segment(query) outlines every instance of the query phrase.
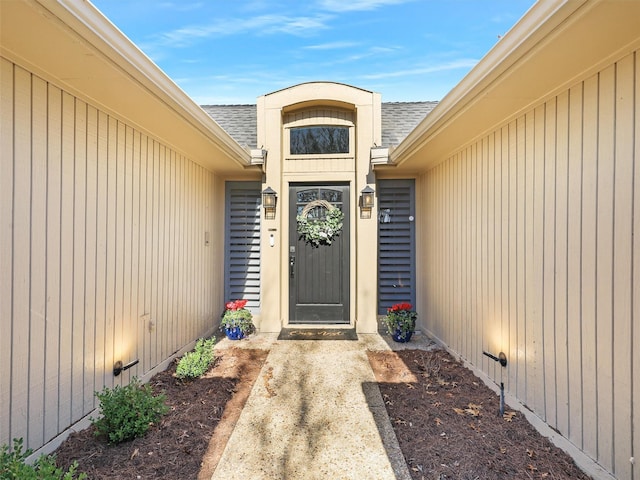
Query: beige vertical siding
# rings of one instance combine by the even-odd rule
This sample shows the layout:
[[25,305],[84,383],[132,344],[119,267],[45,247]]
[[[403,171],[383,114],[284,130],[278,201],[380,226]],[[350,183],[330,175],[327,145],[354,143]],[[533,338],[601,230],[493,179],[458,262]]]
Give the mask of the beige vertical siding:
[[[420,307],[425,327],[497,382],[504,381],[506,389],[553,428],[619,478],[640,478],[638,463],[640,443],[640,255],[640,209],[640,69],[638,51],[519,116],[483,138],[457,152],[419,179],[425,223],[420,231],[419,250],[424,291]],[[482,350],[506,353],[510,363],[504,371],[482,355]],[[629,460],[635,455],[636,467]]]
[[[223,204],[213,200],[223,198],[223,186],[215,176],[154,138],[2,58],[0,98],[0,362],[4,365],[0,378],[0,445],[22,436],[29,447],[38,448],[95,409],[94,390],[130,381],[133,375],[141,376],[213,327],[223,302],[219,295],[224,236],[214,226],[222,224]],[[140,364],[115,379],[112,373],[114,360],[128,362],[139,358]],[[211,246],[205,247],[205,231],[211,232]]]

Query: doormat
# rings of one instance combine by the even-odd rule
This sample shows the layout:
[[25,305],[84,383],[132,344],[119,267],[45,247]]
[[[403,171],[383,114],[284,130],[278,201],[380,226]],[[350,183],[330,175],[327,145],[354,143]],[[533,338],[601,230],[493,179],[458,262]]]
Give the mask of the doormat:
[[304,329],[289,328],[285,329],[282,329],[277,340],[348,340],[357,341],[358,339],[355,329]]

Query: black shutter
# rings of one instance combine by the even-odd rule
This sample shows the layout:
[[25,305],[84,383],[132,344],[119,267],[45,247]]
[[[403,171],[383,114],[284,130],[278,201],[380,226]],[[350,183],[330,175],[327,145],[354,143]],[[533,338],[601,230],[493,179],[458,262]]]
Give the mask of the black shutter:
[[240,299],[248,300],[247,306],[254,314],[259,310],[260,302],[260,235],[261,185],[257,182],[226,182],[225,256],[225,301]]
[[415,305],[415,220],[414,180],[379,180],[377,186],[379,207],[378,230],[378,314],[386,314],[387,308],[396,303],[403,302],[409,302]]

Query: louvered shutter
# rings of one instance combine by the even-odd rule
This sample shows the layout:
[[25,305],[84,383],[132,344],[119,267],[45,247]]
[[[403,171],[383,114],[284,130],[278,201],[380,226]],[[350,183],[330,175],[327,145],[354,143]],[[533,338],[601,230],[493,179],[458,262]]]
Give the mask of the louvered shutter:
[[260,227],[261,185],[257,182],[226,182],[225,275],[225,301],[239,299],[244,299],[248,300],[247,307],[254,313],[258,312],[260,304]]
[[386,314],[387,308],[398,302],[409,302],[415,305],[415,223],[413,219],[415,215],[414,180],[379,180],[377,186],[379,207],[378,230],[378,314]]

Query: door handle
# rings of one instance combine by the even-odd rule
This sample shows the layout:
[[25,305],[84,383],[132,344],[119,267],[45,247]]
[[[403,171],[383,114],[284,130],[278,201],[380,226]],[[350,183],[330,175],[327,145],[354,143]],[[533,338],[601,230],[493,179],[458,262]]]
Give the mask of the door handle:
[[295,264],[295,256],[290,256],[289,260],[290,264],[290,277],[293,278],[294,276],[295,268],[294,270]]

